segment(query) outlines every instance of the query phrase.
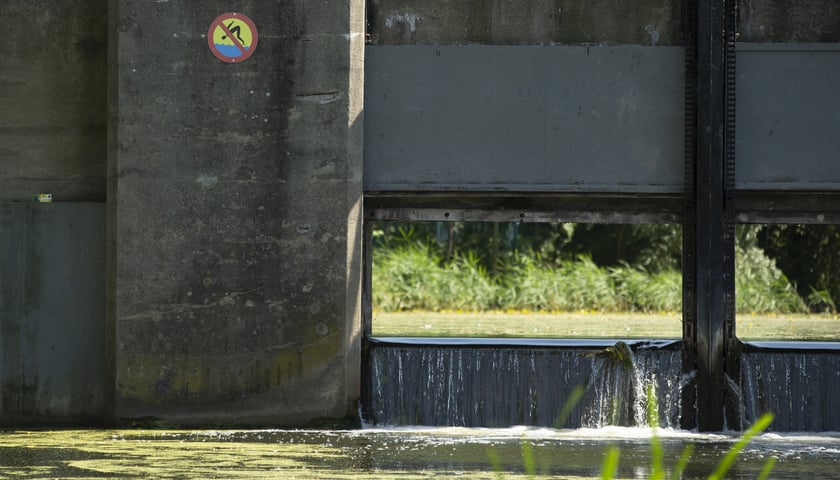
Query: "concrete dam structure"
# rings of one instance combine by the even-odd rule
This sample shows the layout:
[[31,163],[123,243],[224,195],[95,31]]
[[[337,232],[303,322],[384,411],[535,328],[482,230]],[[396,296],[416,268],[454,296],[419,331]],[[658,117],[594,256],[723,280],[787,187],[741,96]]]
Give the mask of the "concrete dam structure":
[[[775,431],[840,431],[840,347],[831,343],[752,343],[739,341],[734,312],[734,226],[747,223],[840,224],[840,8],[831,0],[696,1],[472,0],[402,0],[181,2],[9,0],[0,7],[7,29],[4,67],[0,74],[0,425],[354,426],[362,422],[478,426],[525,424],[553,426],[565,398],[581,383],[587,386],[565,427],[636,422],[633,410],[606,414],[613,395],[636,387],[580,353],[615,343],[509,340],[382,339],[371,336],[371,223],[393,221],[680,223],[683,229],[683,335],[677,342],[633,344],[635,372],[654,385],[665,425],[709,431],[744,427],[767,410],[776,413]],[[50,193],[52,202],[32,200]]]

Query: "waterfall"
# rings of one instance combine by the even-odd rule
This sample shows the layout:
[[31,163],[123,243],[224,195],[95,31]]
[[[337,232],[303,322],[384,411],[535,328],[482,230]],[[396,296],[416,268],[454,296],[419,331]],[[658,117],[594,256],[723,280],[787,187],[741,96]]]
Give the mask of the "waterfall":
[[777,431],[840,431],[840,357],[835,350],[816,350],[820,345],[811,344],[812,352],[803,349],[784,351],[753,351],[742,355],[740,372],[742,429],[754,422],[759,416],[768,411],[775,414],[775,419],[769,429]]
[[591,396],[591,400],[585,402],[586,408],[581,422],[582,426],[597,428],[607,425],[638,426],[647,426],[648,392],[655,396],[659,425],[663,427],[679,427],[681,390],[686,383],[681,370],[681,359],[678,351],[661,351],[646,349],[641,349],[631,355],[632,364],[627,366],[604,359],[592,359],[590,380],[586,390]]
[[[488,427],[523,425],[566,428],[646,425],[647,388],[655,393],[660,427],[680,428],[683,389],[693,379],[682,371],[682,353],[677,342],[655,344],[633,343],[630,369],[604,357],[587,355],[614,344],[609,342],[558,340],[473,339],[469,340],[390,339],[371,342],[368,354],[363,410],[364,420],[371,424]],[[727,426],[734,429],[745,429],[765,412],[775,413],[771,431],[840,431],[840,344],[797,342],[756,343],[747,345],[740,358],[739,375],[727,379],[724,387],[737,401],[739,424]],[[563,415],[567,400],[576,397],[577,401],[567,415]]]
[[[450,345],[389,342],[371,344],[369,359],[369,388],[365,410],[366,421],[380,425],[420,425],[486,427],[504,427],[514,425],[577,428],[610,425],[646,425],[646,391],[649,386],[656,395],[660,426],[675,427],[679,425],[681,388],[684,384],[680,350],[636,347],[630,368],[622,367],[604,358],[582,356],[593,349],[574,345],[516,342],[506,345],[488,345],[476,340]],[[558,419],[567,401],[581,387],[584,391],[566,419]]]

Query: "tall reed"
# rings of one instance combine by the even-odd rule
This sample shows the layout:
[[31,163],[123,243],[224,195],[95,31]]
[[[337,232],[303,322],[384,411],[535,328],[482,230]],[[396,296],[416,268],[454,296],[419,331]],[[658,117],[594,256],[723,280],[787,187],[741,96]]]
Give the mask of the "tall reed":
[[[494,272],[489,272],[476,253],[469,251],[453,256],[445,262],[434,246],[420,242],[405,242],[389,248],[378,248],[373,255],[373,307],[382,311],[439,310],[485,311],[490,310],[636,312],[655,313],[680,311],[682,299],[682,274],[674,270],[649,271],[643,267],[628,265],[608,268],[597,266],[589,256],[580,256],[572,260],[544,261],[537,255],[517,255],[500,262]],[[743,313],[805,313],[809,308],[787,279],[758,248],[738,248],[737,253],[736,290],[736,310]]]

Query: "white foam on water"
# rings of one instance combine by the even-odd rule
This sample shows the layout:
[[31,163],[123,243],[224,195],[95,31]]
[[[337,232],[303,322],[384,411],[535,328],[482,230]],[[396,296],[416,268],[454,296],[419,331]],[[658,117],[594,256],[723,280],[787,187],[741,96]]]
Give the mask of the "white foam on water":
[[608,426],[597,428],[559,429],[540,427],[516,426],[505,428],[431,427],[414,425],[386,427],[380,426],[347,432],[351,435],[386,434],[403,435],[414,435],[443,438],[447,437],[464,439],[469,441],[492,440],[496,441],[505,440],[518,441],[523,439],[534,440],[558,440],[625,441],[649,441],[655,435],[661,439],[676,439],[699,442],[718,442],[733,439],[737,435],[701,433],[684,430],[665,428],[633,427]]

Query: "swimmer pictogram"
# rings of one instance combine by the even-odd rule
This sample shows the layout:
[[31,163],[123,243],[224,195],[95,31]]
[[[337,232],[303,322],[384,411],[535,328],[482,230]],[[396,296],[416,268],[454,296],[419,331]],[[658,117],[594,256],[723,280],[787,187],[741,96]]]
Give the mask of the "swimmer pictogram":
[[241,13],[224,13],[216,18],[211,24],[207,35],[208,45],[212,53],[220,60],[227,63],[239,63],[250,57],[256,49],[258,41],[258,36],[256,28],[252,20]]

